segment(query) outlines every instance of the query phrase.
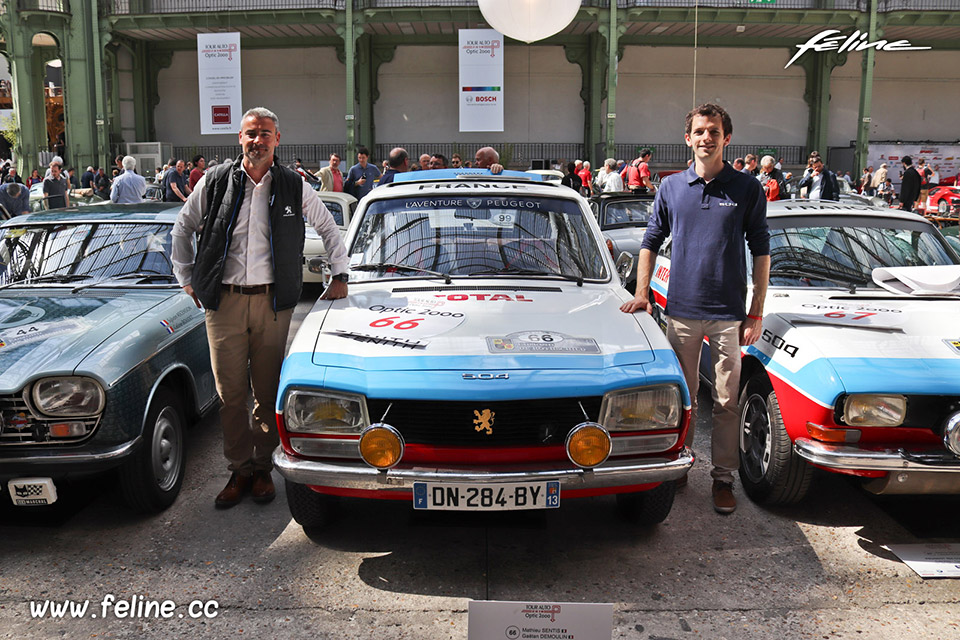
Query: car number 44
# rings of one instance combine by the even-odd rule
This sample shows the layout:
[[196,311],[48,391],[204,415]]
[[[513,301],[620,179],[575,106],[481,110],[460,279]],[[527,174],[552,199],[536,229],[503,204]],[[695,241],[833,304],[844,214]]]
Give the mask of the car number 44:
[[465,483],[432,483],[420,482],[414,483],[413,500],[414,509],[425,510],[486,511],[544,509],[558,508],[560,499],[560,484],[557,480],[544,482],[508,483],[481,485]]

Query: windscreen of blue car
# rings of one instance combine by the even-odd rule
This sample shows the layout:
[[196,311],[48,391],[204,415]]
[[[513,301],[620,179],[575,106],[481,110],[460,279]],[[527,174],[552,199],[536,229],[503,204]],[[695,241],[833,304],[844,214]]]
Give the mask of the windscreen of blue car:
[[41,277],[49,281],[59,276],[72,281],[99,280],[132,274],[172,275],[172,265],[170,255],[172,226],[168,224],[95,222],[97,223],[30,225],[7,227],[0,231],[0,260],[3,264],[0,285],[30,281]]
[[899,267],[958,264],[957,260],[939,235],[928,225],[921,223],[914,224],[903,221],[860,223],[855,226],[836,225],[822,226],[793,226],[770,229],[771,271],[770,283],[774,286],[802,286],[825,287],[854,285],[859,286],[873,286],[872,269],[880,267]]
[[[351,266],[379,264],[397,264],[457,276],[489,276],[518,274],[551,275],[589,279],[606,279],[602,248],[579,205],[571,200],[515,195],[423,196],[374,201],[366,210],[350,252]],[[386,269],[361,272],[358,277],[411,276]]]

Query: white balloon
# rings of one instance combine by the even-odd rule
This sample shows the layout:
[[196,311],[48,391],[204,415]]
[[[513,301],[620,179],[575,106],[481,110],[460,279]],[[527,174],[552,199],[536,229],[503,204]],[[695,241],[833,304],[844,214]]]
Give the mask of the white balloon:
[[572,22],[581,5],[581,0],[479,0],[480,11],[492,28],[511,38],[529,43],[547,38],[561,31]]

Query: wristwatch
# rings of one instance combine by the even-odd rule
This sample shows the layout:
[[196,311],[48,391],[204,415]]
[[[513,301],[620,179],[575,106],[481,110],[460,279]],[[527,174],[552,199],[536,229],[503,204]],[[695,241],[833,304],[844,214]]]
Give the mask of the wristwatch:
[[349,279],[349,274],[347,273],[341,273],[332,276],[332,280],[336,280],[345,283],[347,283]]

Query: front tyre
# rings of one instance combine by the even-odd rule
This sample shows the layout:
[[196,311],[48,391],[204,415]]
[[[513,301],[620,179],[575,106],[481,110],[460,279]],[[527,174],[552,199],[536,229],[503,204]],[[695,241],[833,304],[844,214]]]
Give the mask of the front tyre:
[[317,529],[328,525],[335,519],[337,504],[337,497],[318,493],[305,485],[285,480],[285,491],[289,508],[293,519],[305,529]]
[[625,521],[634,524],[650,525],[662,523],[671,511],[676,489],[676,483],[672,481],[663,482],[653,489],[635,493],[626,493],[616,494],[618,515]]
[[754,502],[771,505],[796,503],[806,495],[814,469],[794,453],[792,442],[785,428],[776,395],[765,373],[761,372],[751,377],[745,386],[740,398],[740,460],[739,475],[745,491]]
[[139,449],[119,470],[121,490],[124,498],[130,508],[138,512],[151,513],[162,511],[171,505],[179,494],[183,481],[186,459],[184,439],[184,419],[179,397],[171,390],[162,386],[157,389],[149,409],[142,437],[143,441]]

